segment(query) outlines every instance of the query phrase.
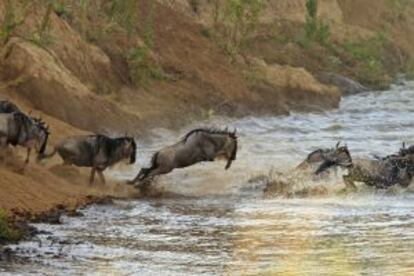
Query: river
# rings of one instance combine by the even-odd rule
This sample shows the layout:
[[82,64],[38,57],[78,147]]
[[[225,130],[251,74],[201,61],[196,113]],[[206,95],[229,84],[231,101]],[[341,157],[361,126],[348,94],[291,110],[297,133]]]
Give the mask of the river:
[[[295,113],[289,116],[234,119],[214,118],[201,124],[236,127],[239,135],[239,154],[231,169],[224,171],[225,162],[207,163],[176,171],[159,179],[155,186],[170,196],[160,198],[117,200],[113,204],[91,206],[82,210],[83,217],[64,217],[61,225],[36,224],[37,228],[54,233],[40,235],[39,240],[18,244],[20,254],[30,260],[23,263],[0,263],[1,274],[93,275],[353,275],[414,275],[414,189],[380,192],[370,190],[357,193],[344,193],[331,192],[320,195],[300,197],[262,197],[260,183],[248,182],[253,177],[274,170],[287,171],[303,160],[310,151],[320,147],[331,147],[339,140],[347,144],[354,156],[370,157],[374,154],[383,155],[396,152],[403,141],[414,144],[414,83],[407,83],[383,92],[372,92],[344,98],[338,110],[320,113],[305,114]],[[155,150],[174,141],[196,124],[178,131],[154,129],[154,139],[139,144],[137,168],[113,172],[114,177],[128,179],[134,176],[139,167],[146,165]],[[344,187],[339,176],[333,181],[319,184],[331,187]]]

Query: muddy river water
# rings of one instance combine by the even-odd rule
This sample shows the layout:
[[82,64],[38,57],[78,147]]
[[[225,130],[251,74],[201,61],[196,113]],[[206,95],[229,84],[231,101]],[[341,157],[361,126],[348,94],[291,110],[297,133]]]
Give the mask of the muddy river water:
[[[374,154],[384,155],[398,150],[403,140],[410,144],[414,144],[414,83],[407,83],[383,92],[373,92],[344,98],[338,110],[312,114],[294,114],[284,117],[247,117],[239,120],[216,118],[202,124],[227,125],[238,128],[240,148],[237,159],[230,170],[224,171],[225,162],[208,163],[177,171],[159,179],[156,188],[174,194],[167,197],[116,201],[111,205],[91,206],[81,211],[85,216],[74,218],[64,217],[61,225],[36,224],[38,228],[54,234],[39,235],[39,240],[18,244],[22,256],[30,257],[28,262],[0,263],[0,274],[93,275],[359,275],[414,275],[414,188],[390,192],[365,190],[357,193],[337,193],[334,188],[327,193],[302,197],[262,197],[260,183],[249,181],[254,175],[266,174],[272,169],[284,172],[294,166],[312,150],[319,147],[331,147],[339,140],[346,142],[354,156],[370,157]],[[147,164],[152,153],[161,146],[172,143],[194,125],[178,131],[156,129],[152,140],[139,145],[137,168],[112,172],[115,178],[126,179],[133,177],[139,167]],[[330,188],[343,186],[341,177],[321,184]]]

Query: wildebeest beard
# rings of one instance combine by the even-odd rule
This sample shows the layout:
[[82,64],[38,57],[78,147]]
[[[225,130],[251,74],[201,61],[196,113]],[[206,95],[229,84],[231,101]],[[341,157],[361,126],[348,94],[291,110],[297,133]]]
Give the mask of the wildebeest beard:
[[137,146],[135,141],[134,138],[130,137],[127,139],[130,139],[132,147],[132,152],[130,158],[130,164],[134,164],[136,160],[136,154]]
[[40,158],[44,153],[46,149],[47,144],[49,136],[50,132],[49,134],[48,126],[40,119],[31,118],[36,122],[36,127],[38,127],[44,134],[45,135],[44,140],[40,148],[39,153]]
[[235,137],[230,137],[233,139],[234,145],[231,155],[226,165],[225,169],[227,170],[231,166],[232,162],[232,161],[236,160],[236,158],[238,147],[238,142],[237,137],[233,136]]

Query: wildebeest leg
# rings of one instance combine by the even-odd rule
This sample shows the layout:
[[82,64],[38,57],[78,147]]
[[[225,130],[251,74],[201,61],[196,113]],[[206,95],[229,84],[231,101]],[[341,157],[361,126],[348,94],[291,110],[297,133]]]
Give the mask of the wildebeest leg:
[[31,150],[31,148],[28,148],[27,150],[27,154],[25,162],[27,165],[29,162]]
[[6,155],[7,141],[7,137],[0,137],[0,158],[3,160]]
[[103,174],[103,170],[97,170],[98,172],[98,174],[102,183],[105,184],[106,184],[106,182]]
[[146,178],[147,175],[151,169],[149,168],[142,168],[134,179],[130,181],[128,181],[128,184],[132,185],[141,180],[145,178]]
[[343,177],[344,183],[345,181],[346,188],[353,189],[351,190],[355,190],[357,189],[350,175],[344,175]]
[[94,182],[95,173],[96,169],[94,168],[92,168],[91,171],[89,180],[89,184],[93,184]]
[[148,171],[146,175],[146,176],[139,180],[141,180],[142,181],[148,179],[153,179],[155,176],[163,174],[166,174],[172,171],[174,169],[170,168],[166,168],[156,167],[158,168],[150,169],[149,173]]

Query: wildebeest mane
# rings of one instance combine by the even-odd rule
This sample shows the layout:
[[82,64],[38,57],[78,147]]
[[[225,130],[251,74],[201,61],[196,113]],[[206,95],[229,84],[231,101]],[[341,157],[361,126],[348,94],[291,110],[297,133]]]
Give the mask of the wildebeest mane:
[[314,152],[309,153],[307,157],[306,158],[307,161],[309,161],[312,155],[318,152],[324,153],[325,152],[321,149],[317,149],[317,150],[312,151]]
[[48,138],[50,133],[48,127],[44,121],[40,118],[32,118],[36,123],[39,128],[45,133],[45,139],[39,151],[39,154],[43,155],[46,149]]
[[96,141],[97,147],[96,155],[100,150],[102,150],[104,154],[110,158],[114,156],[115,153],[117,148],[122,144],[122,140],[118,138],[113,139],[105,135],[99,134],[97,134],[96,137],[97,143]]
[[197,128],[190,131],[183,137],[182,141],[186,142],[189,137],[194,134],[199,132],[203,132],[209,134],[216,134],[227,135],[230,137],[234,139],[237,139],[235,132],[229,132],[226,128],[225,130],[214,128]]

